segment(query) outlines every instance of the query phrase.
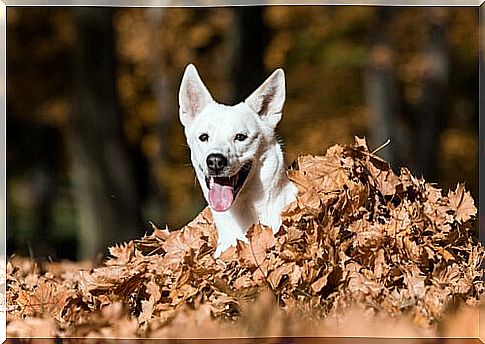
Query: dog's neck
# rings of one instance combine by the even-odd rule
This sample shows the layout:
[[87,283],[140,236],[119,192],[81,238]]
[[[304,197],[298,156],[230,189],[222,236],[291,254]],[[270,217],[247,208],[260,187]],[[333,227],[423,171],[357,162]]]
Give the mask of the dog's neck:
[[275,139],[261,156],[255,167],[254,173],[252,176],[252,181],[248,181],[247,184],[253,187],[259,187],[258,193],[256,190],[249,191],[249,186],[245,193],[242,195],[250,202],[259,205],[261,209],[266,207],[277,199],[284,190],[284,186],[290,182],[286,174],[282,150],[280,145]]
[[[227,228],[226,224],[237,225],[234,229],[237,239],[246,241],[246,233],[249,226],[256,223],[260,223],[272,227],[274,232],[277,231],[281,222],[280,215],[282,208],[292,201],[296,192],[296,188],[289,180],[286,174],[282,150],[280,144],[275,140],[272,141],[255,164],[243,188],[231,208],[224,212],[218,212],[212,211],[217,228]],[[224,237],[219,239],[224,241]],[[218,235],[221,236],[220,230]]]

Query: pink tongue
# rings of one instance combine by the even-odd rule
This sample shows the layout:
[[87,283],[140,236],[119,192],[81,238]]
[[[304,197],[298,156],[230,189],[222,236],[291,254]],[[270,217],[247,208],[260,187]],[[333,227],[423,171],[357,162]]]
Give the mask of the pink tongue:
[[209,202],[212,209],[218,212],[222,212],[227,210],[231,206],[233,202],[233,186],[227,186],[214,183],[209,191]]

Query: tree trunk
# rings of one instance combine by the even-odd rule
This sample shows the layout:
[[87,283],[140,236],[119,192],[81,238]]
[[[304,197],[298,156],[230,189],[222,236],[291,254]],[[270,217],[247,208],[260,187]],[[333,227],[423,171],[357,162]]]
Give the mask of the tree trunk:
[[147,197],[144,208],[147,218],[156,223],[160,223],[167,215],[166,196],[158,176],[158,170],[160,166],[164,166],[168,163],[167,158],[170,149],[168,139],[170,135],[170,128],[172,120],[178,118],[178,108],[170,106],[173,102],[174,91],[177,87],[173,81],[173,76],[168,72],[162,73],[161,65],[164,57],[162,53],[163,38],[160,29],[166,9],[157,7],[145,8],[145,15],[149,23],[150,29],[151,40],[154,44],[149,57],[149,67],[151,71],[151,76],[149,81],[151,90],[154,96],[157,106],[157,121],[150,129],[156,136],[160,143],[158,152],[155,152],[146,158],[148,162],[147,189]]
[[391,140],[390,145],[378,152],[385,159],[393,166],[396,162],[396,153],[398,150],[399,139],[397,133],[396,123],[395,98],[395,84],[393,66],[393,52],[388,35],[389,23],[392,17],[393,8],[381,7],[377,9],[377,17],[378,23],[371,37],[371,47],[365,75],[365,81],[366,99],[370,113],[370,132],[369,143],[370,147],[377,147],[383,144],[389,139]]
[[264,23],[263,16],[264,6],[253,6],[251,7],[238,7],[234,8],[234,18],[233,22],[230,42],[231,42],[228,66],[229,64],[229,76],[232,84],[231,97],[231,102],[234,103],[242,101],[254,91],[267,76],[264,66],[264,51],[267,41],[267,30]]
[[141,234],[141,222],[139,212],[139,191],[134,179],[134,168],[122,129],[122,119],[118,105],[115,84],[115,54],[114,45],[115,39],[112,25],[113,9],[83,7],[74,10],[78,38],[73,67],[74,107],[71,114],[69,125],[69,139],[72,161],[72,177],[76,202],[78,207],[80,227],[78,259],[90,259],[101,252],[105,252],[107,246],[133,238]]
[[449,60],[446,35],[447,19],[445,10],[441,8],[431,8],[428,16],[429,24],[429,29],[427,46],[424,52],[424,56],[426,63],[426,74],[424,78],[422,92],[422,97],[417,107],[414,119],[414,138],[412,141],[412,150],[415,163],[415,172],[422,175],[428,180],[433,181],[437,181],[438,177],[437,164],[437,153],[439,149],[439,136],[445,116],[444,107],[448,82],[449,66]]

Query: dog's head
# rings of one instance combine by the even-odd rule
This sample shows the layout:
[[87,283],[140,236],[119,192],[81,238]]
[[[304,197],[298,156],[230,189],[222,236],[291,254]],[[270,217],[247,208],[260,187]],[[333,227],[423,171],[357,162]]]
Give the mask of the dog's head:
[[230,208],[246,181],[250,178],[258,159],[264,153],[264,149],[274,140],[274,130],[281,118],[283,105],[285,100],[285,77],[282,69],[277,70],[255,91],[243,102],[234,106],[227,106],[215,102],[200,77],[195,67],[191,63],[186,69],[181,84],[179,94],[179,110],[180,120],[185,128],[185,133],[191,152],[191,159],[205,196],[212,209],[216,211],[225,211]]

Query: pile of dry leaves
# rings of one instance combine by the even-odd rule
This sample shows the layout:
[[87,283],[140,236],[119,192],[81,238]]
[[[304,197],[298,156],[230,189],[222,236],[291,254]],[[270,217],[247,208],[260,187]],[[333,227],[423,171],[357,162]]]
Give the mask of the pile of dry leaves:
[[[111,256],[101,268],[79,270],[74,266],[39,265],[17,258],[10,261],[7,267],[7,288],[8,334],[14,336],[38,335],[85,336],[183,336],[301,334],[317,324],[322,330],[322,319],[339,319],[357,309],[367,316],[405,319],[423,333],[429,329],[436,330],[446,310],[461,304],[476,305],[483,291],[482,274],[483,248],[473,234],[472,221],[476,213],[473,199],[461,184],[445,195],[433,185],[414,177],[404,167],[398,177],[384,160],[369,152],[364,140],[356,139],[354,146],[332,146],[324,156],[300,156],[288,174],[299,189],[297,201],[289,205],[283,214],[283,225],[275,237],[267,226],[255,225],[248,230],[249,244],[240,242],[216,260],[212,257],[217,240],[209,209],[205,210],[187,226],[177,231],[157,229],[141,239],[109,248]],[[288,322],[288,318],[305,320]],[[236,331],[237,326],[244,327],[244,331]]]

